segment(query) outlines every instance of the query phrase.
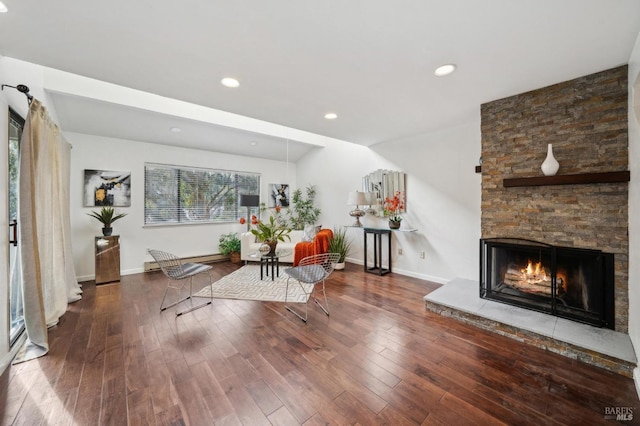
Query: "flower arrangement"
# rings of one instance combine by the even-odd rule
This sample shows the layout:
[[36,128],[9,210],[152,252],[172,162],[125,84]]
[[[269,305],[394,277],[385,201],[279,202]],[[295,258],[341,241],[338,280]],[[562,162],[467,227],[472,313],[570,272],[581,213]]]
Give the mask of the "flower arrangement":
[[257,227],[250,232],[257,237],[261,241],[267,243],[274,243],[278,241],[284,242],[286,238],[290,240],[289,234],[291,229],[281,226],[276,223],[276,219],[272,216],[269,218],[269,222],[266,223],[259,220],[254,216],[252,216],[252,224]]
[[399,215],[404,209],[404,192],[397,191],[392,198],[386,197],[384,205],[384,215],[387,216],[390,221],[397,222],[401,222],[403,218]]

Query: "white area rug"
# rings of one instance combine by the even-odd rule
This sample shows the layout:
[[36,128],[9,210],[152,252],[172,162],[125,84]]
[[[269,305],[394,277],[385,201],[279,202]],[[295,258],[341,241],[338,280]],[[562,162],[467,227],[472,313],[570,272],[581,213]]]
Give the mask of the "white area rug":
[[[263,280],[260,280],[260,265],[246,265],[241,268],[224,277],[199,291],[195,296],[200,297],[209,297],[212,293],[214,298],[285,302],[286,283],[288,275],[283,271],[290,266],[280,266],[280,276],[273,281],[265,275]],[[302,289],[299,283],[294,279],[289,280],[289,292],[287,301],[293,303],[306,303],[309,297]],[[309,293],[313,287],[312,285],[305,285],[306,292]]]

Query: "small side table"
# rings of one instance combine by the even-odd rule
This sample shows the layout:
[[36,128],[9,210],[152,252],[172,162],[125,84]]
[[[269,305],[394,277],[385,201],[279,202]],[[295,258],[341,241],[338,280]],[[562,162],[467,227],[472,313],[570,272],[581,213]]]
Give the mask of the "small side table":
[[[277,275],[279,278],[279,255],[264,255],[260,257],[260,279],[263,280],[265,265],[266,267],[266,276],[269,277],[269,266],[271,266],[271,274],[272,282]],[[274,265],[275,267],[275,275],[274,272]]]
[[120,280],[120,256],[119,235],[113,235],[111,236],[95,236],[95,280],[96,284],[101,284],[118,281]]
[[[384,275],[391,272],[391,230],[382,228],[368,228],[364,227],[364,271],[380,275]],[[373,241],[374,247],[373,251],[374,257],[372,267],[368,267],[367,256],[367,242],[369,234],[373,235]],[[386,234],[387,240],[387,250],[388,268],[382,268],[382,236]]]

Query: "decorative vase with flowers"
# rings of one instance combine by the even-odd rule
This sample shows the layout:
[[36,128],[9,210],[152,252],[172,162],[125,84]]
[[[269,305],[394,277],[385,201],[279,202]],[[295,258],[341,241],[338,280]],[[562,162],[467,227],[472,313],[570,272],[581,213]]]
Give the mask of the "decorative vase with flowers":
[[386,196],[384,207],[384,215],[388,218],[389,222],[389,229],[399,229],[401,224],[402,218],[400,214],[404,209],[404,192],[397,191],[392,198]]
[[292,230],[290,229],[278,224],[272,215],[267,223],[260,221],[255,215],[251,217],[252,225],[255,225],[255,229],[251,229],[251,233],[257,237],[262,242],[268,245],[270,248],[268,255],[272,256],[275,255],[278,241],[284,242],[285,238],[290,240],[289,234]]

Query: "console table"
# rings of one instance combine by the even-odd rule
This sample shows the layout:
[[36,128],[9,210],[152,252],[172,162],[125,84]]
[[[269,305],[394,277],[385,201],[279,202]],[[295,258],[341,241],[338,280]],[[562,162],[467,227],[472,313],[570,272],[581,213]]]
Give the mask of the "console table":
[[[418,229],[400,229],[380,228],[364,227],[364,271],[382,276],[388,273],[392,272],[391,234],[391,232],[414,232]],[[373,235],[373,266],[369,268],[368,263],[367,247],[368,235]],[[388,267],[384,269],[382,265],[383,253],[383,248],[382,237],[386,235],[387,243],[386,255],[388,263]]]
[[118,234],[113,236],[95,236],[95,280],[96,284],[100,284],[112,282],[120,280],[120,255],[119,238]]
[[[364,227],[364,271],[376,274],[383,275],[391,272],[391,229],[371,228]],[[368,267],[367,252],[368,254],[367,247],[368,235],[373,235],[373,248],[374,258],[372,267]],[[388,268],[382,268],[382,235],[386,236],[387,242],[387,250]]]

